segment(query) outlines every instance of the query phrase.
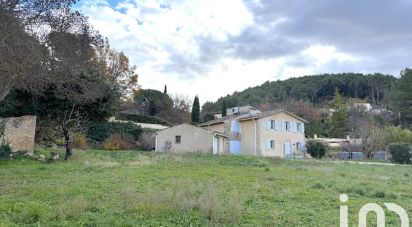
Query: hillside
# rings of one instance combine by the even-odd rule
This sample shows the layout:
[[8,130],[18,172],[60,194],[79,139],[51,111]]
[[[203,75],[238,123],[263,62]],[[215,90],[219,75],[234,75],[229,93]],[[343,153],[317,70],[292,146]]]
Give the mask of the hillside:
[[[0,226],[339,226],[339,195],[345,192],[349,197],[349,225],[353,227],[357,222],[359,209],[368,202],[380,203],[389,202],[396,203],[409,212],[412,208],[411,200],[412,184],[410,180],[411,166],[389,166],[363,165],[352,163],[337,163],[326,161],[316,161],[280,160],[258,157],[236,156],[216,156],[196,154],[160,154],[132,151],[76,151],[70,161],[51,164],[28,160],[0,160]],[[393,212],[387,212],[386,221],[387,226],[400,226],[399,219]],[[48,156],[50,151],[41,151]],[[376,222],[367,224],[374,227]]]
[[243,91],[237,92],[220,98],[215,102],[208,102],[203,105],[202,112],[207,113],[221,110],[223,101],[226,101],[228,107],[243,105],[249,104],[255,106],[266,103],[277,103],[300,100],[310,101],[315,104],[319,105],[332,98],[336,87],[344,97],[349,97],[353,98],[366,99],[373,104],[378,105],[382,105],[386,103],[387,94],[392,84],[397,79],[389,75],[377,74],[342,73],[340,74],[326,74],[300,77],[287,79],[288,80],[267,82],[259,86],[249,88]]

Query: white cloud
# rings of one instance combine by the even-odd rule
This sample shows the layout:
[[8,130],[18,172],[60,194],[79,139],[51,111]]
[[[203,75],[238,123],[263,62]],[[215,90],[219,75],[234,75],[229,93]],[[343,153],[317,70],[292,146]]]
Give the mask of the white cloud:
[[[77,7],[89,17],[92,24],[103,35],[108,37],[111,44],[115,49],[124,51],[138,67],[139,81],[143,88],[163,89],[164,84],[168,84],[168,90],[172,93],[182,93],[190,96],[199,95],[201,102],[216,100],[218,97],[258,85],[268,80],[284,79],[291,76],[301,76],[318,72],[332,63],[356,62],[358,59],[348,54],[337,51],[333,45],[320,45],[316,43],[294,55],[286,54],[280,57],[266,57],[262,59],[243,59],[233,55],[231,44],[227,38],[241,35],[246,29],[254,24],[254,17],[241,0],[200,0],[192,1],[128,0],[118,3],[115,7],[102,0],[97,1],[87,0]],[[199,45],[199,37],[206,37],[218,45],[213,47],[211,43],[205,43],[214,54],[205,58],[204,47]],[[272,22],[272,28],[288,20],[285,17]],[[299,59],[305,62],[310,64],[299,63]]]

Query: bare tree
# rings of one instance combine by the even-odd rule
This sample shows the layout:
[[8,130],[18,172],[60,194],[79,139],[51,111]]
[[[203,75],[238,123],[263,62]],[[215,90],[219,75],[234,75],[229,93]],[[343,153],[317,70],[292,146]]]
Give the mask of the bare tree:
[[190,122],[191,118],[190,120],[191,114],[190,116],[191,105],[193,102],[188,96],[179,94],[172,94],[174,95],[170,95],[170,96],[173,101],[173,117],[169,120],[171,120],[176,123],[179,123]]
[[373,116],[369,116],[369,117],[365,119],[365,121],[360,124],[359,127],[359,134],[361,142],[360,147],[365,156],[370,159],[374,156],[375,152],[377,152],[380,147],[381,143],[382,140],[384,135],[383,130],[376,126]]

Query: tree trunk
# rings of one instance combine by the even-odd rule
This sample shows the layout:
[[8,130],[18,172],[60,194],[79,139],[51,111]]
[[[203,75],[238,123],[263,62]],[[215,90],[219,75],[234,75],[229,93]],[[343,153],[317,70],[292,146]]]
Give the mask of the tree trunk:
[[70,134],[66,125],[63,125],[63,132],[65,140],[65,151],[66,149],[65,160],[69,160],[73,153],[72,146],[72,140]]

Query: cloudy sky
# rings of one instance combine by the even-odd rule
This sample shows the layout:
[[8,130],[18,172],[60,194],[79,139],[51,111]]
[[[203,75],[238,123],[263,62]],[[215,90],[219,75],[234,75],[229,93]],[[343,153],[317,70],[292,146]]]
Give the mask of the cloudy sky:
[[203,104],[206,100],[215,101],[218,97],[258,85],[268,80],[275,80],[321,73],[356,72],[371,73],[378,72],[398,75],[403,68],[412,66],[412,1],[408,0],[321,0],[317,1],[303,0],[176,0],[171,1],[157,0],[82,0],[76,7],[90,17],[90,21],[101,34],[108,37],[113,49],[124,51],[138,68],[139,81],[143,88],[162,90],[165,83],[170,93],[186,94],[192,97],[197,94]]

